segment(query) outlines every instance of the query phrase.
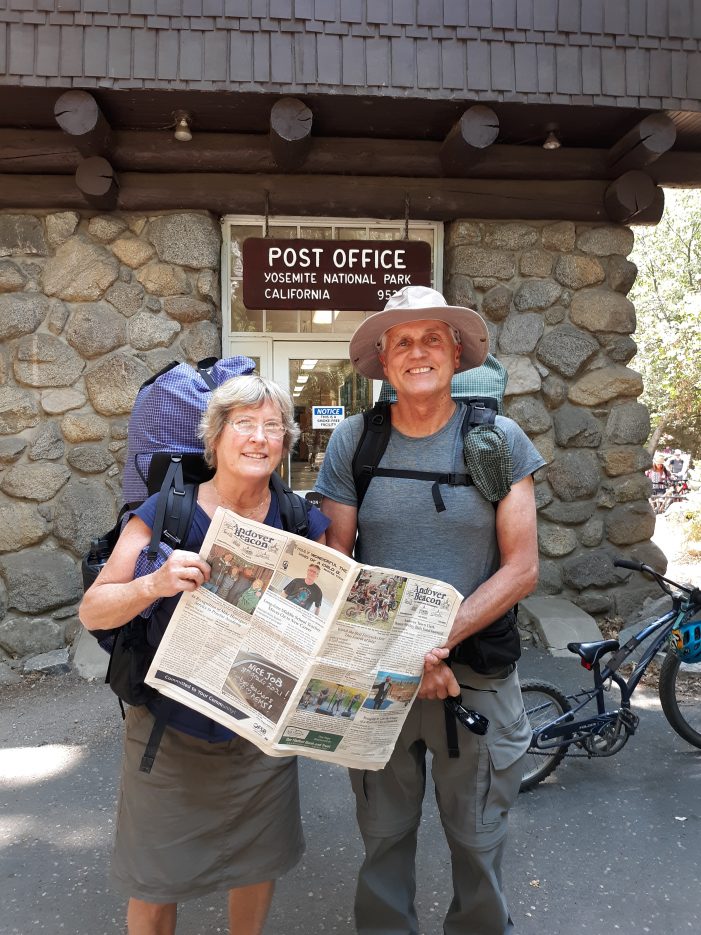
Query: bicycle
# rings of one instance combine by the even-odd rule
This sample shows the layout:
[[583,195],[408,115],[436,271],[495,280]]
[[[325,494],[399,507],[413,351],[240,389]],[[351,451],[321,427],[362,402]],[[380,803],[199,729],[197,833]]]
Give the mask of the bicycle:
[[[580,657],[582,666],[593,673],[594,686],[568,696],[552,683],[535,679],[524,679],[521,686],[526,710],[533,732],[520,788],[521,793],[530,790],[552,773],[565,756],[608,757],[618,752],[635,732],[640,721],[630,707],[631,697],[657,653],[668,643],[667,651],[660,670],[658,690],[663,712],[669,724],[685,740],[701,750],[701,589],[678,584],[638,561],[615,559],[613,565],[651,575],[672,599],[672,609],[631,636],[623,646],[614,638],[589,643],[573,642],[568,644],[567,649]],[[626,680],[617,672],[640,644],[654,636]],[[605,695],[613,683],[620,689],[620,706],[607,710]],[[578,717],[579,712],[595,700],[597,709],[593,716]],[[698,675],[698,684],[689,686],[688,676]],[[601,658],[613,653],[602,669]],[[571,746],[582,752],[568,752]]]
[[674,480],[668,487],[665,495],[662,513],[666,513],[669,507],[675,503],[681,503],[687,499],[690,491],[686,480],[680,478]]

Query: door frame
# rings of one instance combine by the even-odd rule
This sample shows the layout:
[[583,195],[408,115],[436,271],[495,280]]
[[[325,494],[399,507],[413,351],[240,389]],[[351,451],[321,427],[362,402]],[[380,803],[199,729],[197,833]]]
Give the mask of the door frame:
[[224,356],[243,355],[259,359],[260,365],[258,372],[263,378],[273,379],[273,336],[258,336],[254,337],[241,334],[234,334],[229,336],[228,345],[228,353],[224,347]]

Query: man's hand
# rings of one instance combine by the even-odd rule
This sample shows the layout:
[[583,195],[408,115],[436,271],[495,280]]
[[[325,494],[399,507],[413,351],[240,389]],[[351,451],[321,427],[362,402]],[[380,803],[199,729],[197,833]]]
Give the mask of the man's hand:
[[437,664],[425,664],[424,673],[418,693],[418,697],[423,699],[442,700],[450,696],[460,696],[460,687],[451,669],[443,661]]
[[426,653],[424,658],[425,664],[425,670],[428,670],[430,667],[439,665],[443,661],[449,657],[450,649],[446,646],[442,646],[433,648]]

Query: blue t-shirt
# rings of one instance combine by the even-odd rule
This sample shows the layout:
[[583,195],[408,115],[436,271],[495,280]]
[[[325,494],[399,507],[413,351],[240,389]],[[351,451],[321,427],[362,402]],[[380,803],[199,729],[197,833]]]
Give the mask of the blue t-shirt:
[[[214,742],[228,741],[236,735],[229,729],[182,704],[176,702],[168,720],[168,725],[191,735]],[[181,595],[164,598],[156,604],[147,626],[147,638],[150,645],[157,647],[161,640]],[[210,517],[198,504],[195,509],[191,528],[181,547],[185,550],[199,553],[210,524]],[[309,527],[307,538],[317,540],[329,526],[330,520],[313,506],[309,512]],[[154,521],[158,494],[150,497],[130,514],[137,516],[152,530]],[[270,507],[264,520],[265,524],[278,529],[283,529],[277,496],[272,490]],[[155,715],[163,702],[160,698],[148,703],[149,710]]]

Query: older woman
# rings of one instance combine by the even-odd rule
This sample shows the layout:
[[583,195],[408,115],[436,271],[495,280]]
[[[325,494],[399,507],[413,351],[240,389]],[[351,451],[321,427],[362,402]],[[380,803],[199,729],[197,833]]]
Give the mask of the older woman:
[[[228,890],[230,929],[238,935],[260,935],[277,879],[298,862],[304,850],[295,758],[272,758],[215,722],[179,704],[159,699],[151,704],[128,709],[112,877],[129,898],[127,917],[129,935],[170,935],[175,931],[177,902],[219,890]],[[210,567],[198,554],[216,507],[224,506],[243,516],[281,529],[280,509],[269,478],[299,433],[289,396],[274,383],[253,375],[229,380],[214,392],[200,428],[208,462],[216,469],[213,478],[199,487],[196,512],[187,540],[153,573],[134,579],[135,561],[150,540],[156,497],[152,497],[132,513],[106,566],[81,603],[80,618],[88,629],[118,628],[156,601],[147,637],[155,647],[161,638],[182,592],[192,591],[210,579]],[[151,774],[141,773],[138,767],[160,704],[171,705],[167,726]],[[309,538],[323,543],[329,521],[315,508],[309,515]]]

